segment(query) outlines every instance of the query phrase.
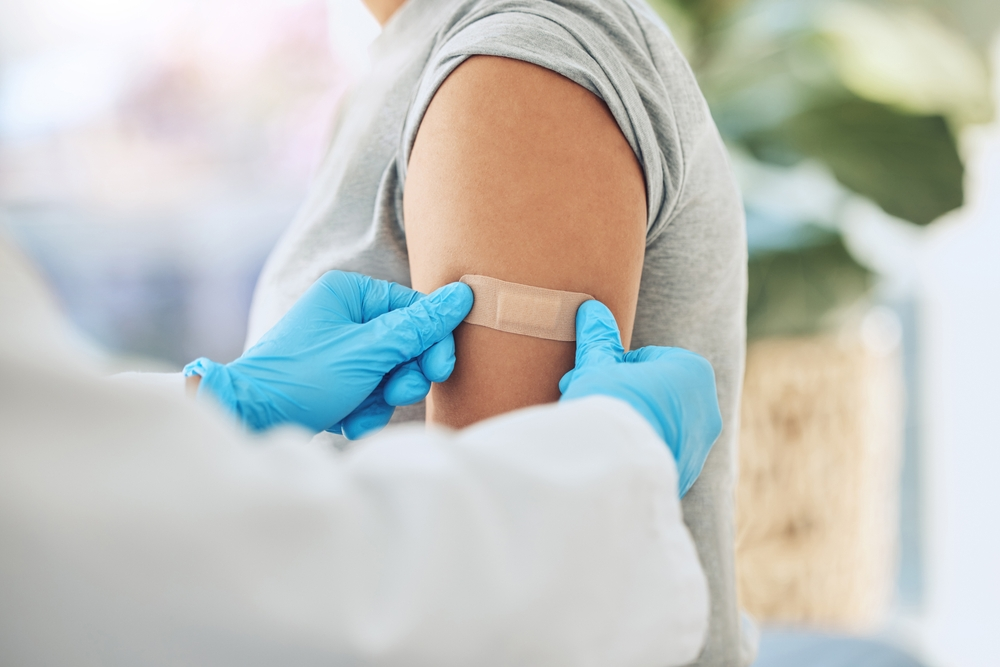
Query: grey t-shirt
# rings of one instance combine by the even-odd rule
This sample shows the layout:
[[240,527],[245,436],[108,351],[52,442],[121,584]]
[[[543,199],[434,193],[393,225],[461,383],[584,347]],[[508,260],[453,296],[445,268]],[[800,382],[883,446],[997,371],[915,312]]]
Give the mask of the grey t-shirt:
[[[712,609],[710,635],[698,665],[747,665],[753,650],[742,636],[735,592],[733,506],[739,401],[745,350],[746,243],[742,207],[725,151],[690,69],[660,19],[640,0],[408,0],[387,24],[371,49],[372,69],[362,84],[351,92],[339,110],[330,150],[300,213],[267,262],[254,297],[247,343],[260,337],[323,272],[332,269],[355,271],[410,285],[402,203],[408,157],[423,114],[442,81],[467,58],[474,55],[495,55],[527,61],[560,73],[604,100],[645,171],[648,208],[647,242],[632,347],[654,344],[686,347],[707,357],[715,368],[725,428],[696,484],[683,500],[683,509],[711,587]],[[423,409],[398,411],[398,419],[421,419]]]

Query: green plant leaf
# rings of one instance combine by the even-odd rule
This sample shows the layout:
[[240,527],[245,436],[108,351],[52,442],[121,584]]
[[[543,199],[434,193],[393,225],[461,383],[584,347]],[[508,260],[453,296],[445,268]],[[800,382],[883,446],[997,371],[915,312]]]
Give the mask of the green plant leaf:
[[964,168],[953,136],[944,117],[906,114],[883,105],[852,97],[805,110],[774,127],[746,137],[745,143],[758,159],[787,164],[791,155],[809,156],[824,161],[843,185],[878,203],[888,214],[922,225],[928,224],[945,213],[962,205]]
[[836,325],[841,315],[869,293],[873,283],[873,275],[853,259],[844,245],[840,236],[831,236],[827,242],[815,246],[761,254],[750,257],[747,324],[748,339],[771,336],[810,335]]
[[697,20],[705,29],[731,12],[745,0],[674,0],[674,4],[680,6]]

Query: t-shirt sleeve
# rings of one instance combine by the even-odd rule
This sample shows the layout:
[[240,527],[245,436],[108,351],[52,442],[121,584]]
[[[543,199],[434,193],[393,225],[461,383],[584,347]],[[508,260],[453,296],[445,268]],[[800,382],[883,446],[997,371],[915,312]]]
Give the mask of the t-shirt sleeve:
[[[506,11],[471,17],[444,31],[425,69],[405,121],[398,166],[401,179],[405,184],[406,167],[422,118],[441,84],[462,63],[471,56],[486,55],[517,59],[549,69],[582,86],[605,102],[638,159],[645,177],[648,210],[646,242],[651,242],[669,217],[675,192],[667,183],[675,171],[678,189],[680,185],[680,145],[665,147],[661,131],[658,136],[657,126],[673,126],[667,93],[648,84],[656,72],[650,59],[623,25],[597,25],[595,20],[553,4],[545,9],[533,4],[530,11]],[[677,162],[676,169],[671,169],[670,160]]]

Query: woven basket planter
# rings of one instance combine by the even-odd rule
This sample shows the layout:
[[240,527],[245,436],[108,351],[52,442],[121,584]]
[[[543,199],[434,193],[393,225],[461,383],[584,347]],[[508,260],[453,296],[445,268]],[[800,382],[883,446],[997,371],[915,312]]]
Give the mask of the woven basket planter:
[[742,412],[740,478],[737,495],[737,562],[739,595],[744,608],[763,623],[843,629],[866,629],[878,624],[887,610],[892,589],[896,550],[898,481],[902,430],[902,388],[899,356],[893,351],[874,352],[860,342],[828,337],[790,339],[765,339],[749,346]]

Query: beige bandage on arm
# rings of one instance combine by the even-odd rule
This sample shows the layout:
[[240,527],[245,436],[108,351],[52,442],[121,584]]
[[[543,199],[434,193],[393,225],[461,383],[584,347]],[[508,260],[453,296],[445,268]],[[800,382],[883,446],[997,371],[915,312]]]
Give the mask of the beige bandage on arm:
[[464,275],[460,280],[471,287],[475,296],[474,304],[465,322],[511,333],[559,341],[576,341],[576,313],[581,303],[595,298],[587,294],[546,289],[508,282],[481,275]]

